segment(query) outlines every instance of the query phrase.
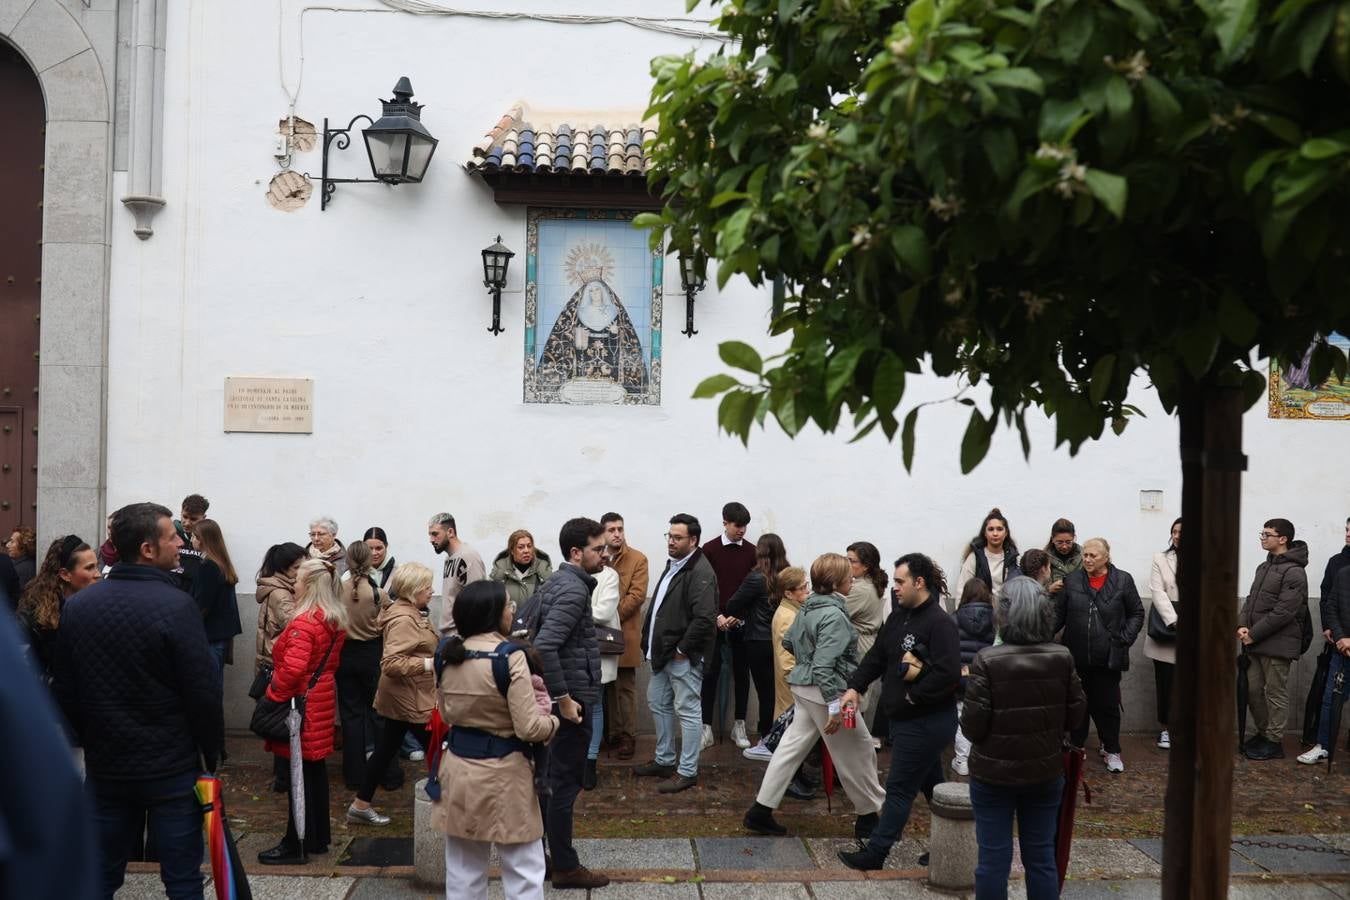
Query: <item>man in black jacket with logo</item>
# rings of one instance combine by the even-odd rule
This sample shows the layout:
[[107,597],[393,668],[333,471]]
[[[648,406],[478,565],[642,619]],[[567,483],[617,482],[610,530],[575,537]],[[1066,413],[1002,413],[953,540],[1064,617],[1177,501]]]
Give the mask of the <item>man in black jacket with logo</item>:
[[596,888],[606,886],[610,879],[583,866],[573,846],[573,807],[581,787],[592,728],[592,707],[600,698],[601,678],[598,642],[591,612],[591,594],[596,584],[593,574],[603,569],[604,531],[600,523],[588,518],[575,518],[564,523],[560,532],[560,547],[564,561],[531,598],[537,603],[538,616],[534,644],[543,664],[543,678],[559,711],[560,725],[549,745],[549,781],[551,796],[540,799],[552,862],[551,884],[555,888]]
[[838,852],[841,860],[852,869],[880,870],[893,844],[900,839],[919,789],[931,800],[934,787],[943,781],[941,753],[954,738],[957,726],[956,689],[960,680],[960,636],[954,620],[940,605],[946,586],[943,574],[931,559],[921,554],[907,554],[896,561],[894,579],[900,606],[887,620],[878,639],[860,663],[840,701],[844,707],[858,707],[860,696],[876,678],[882,678],[881,707],[889,721],[892,756],[886,786],[886,800],[875,826],[858,850]]
[[202,898],[202,818],[193,787],[203,767],[213,772],[224,739],[220,673],[207,643],[199,609],[172,576],[181,544],[167,507],[141,502],[118,510],[111,518],[111,539],[121,558],[105,580],[74,594],[63,607],[55,664],[55,694],[85,753],[88,783],[95,802],[104,894],[111,897],[122,884],[128,856],[148,813],[150,834],[159,854],[162,880],[170,897]]
[[[657,736],[654,760],[633,768],[638,776],[672,777],[658,788],[659,793],[675,793],[696,786],[702,733],[701,691],[706,656],[714,650],[718,609],[718,581],[710,562],[698,546],[702,528],[694,516],[682,513],[671,517],[667,538],[669,559],[654,591],[642,632],[642,652],[653,668],[647,694]],[[677,765],[674,736],[677,728],[680,734],[680,754]]]

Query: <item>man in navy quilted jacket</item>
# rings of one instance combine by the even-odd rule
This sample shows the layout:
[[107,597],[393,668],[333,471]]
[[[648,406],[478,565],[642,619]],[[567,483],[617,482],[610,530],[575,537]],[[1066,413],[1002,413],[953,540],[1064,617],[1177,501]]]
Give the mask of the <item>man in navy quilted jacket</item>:
[[162,880],[169,898],[202,898],[202,814],[192,789],[203,766],[213,772],[224,739],[220,674],[209,649],[199,610],[172,574],[181,544],[168,509],[154,503],[137,503],[121,508],[111,516],[111,540],[121,558],[105,579],[73,595],[63,607],[55,665],[55,690],[59,703],[85,753],[88,786],[96,808],[103,895],[111,899],[123,882],[126,864],[141,825],[148,817],[150,836],[160,858]]

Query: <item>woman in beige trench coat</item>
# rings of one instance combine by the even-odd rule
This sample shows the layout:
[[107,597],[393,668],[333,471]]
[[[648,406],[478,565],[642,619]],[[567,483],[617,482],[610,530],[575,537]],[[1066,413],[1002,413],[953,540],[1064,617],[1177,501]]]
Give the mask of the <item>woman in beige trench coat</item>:
[[438,700],[442,718],[452,729],[450,746],[438,767],[442,798],[433,805],[431,826],[446,835],[446,897],[485,900],[490,845],[498,844],[505,895],[510,900],[542,900],[545,865],[542,843],[543,825],[534,785],[531,757],[524,744],[548,742],[558,728],[558,718],[550,714],[551,701],[541,679],[529,673],[525,652],[512,652],[507,659],[510,680],[505,697],[498,689],[491,658],[473,658],[473,652],[490,653],[507,640],[515,610],[500,582],[482,581],[468,584],[455,600],[452,617],[461,640],[452,640],[443,652],[446,664],[439,683]]

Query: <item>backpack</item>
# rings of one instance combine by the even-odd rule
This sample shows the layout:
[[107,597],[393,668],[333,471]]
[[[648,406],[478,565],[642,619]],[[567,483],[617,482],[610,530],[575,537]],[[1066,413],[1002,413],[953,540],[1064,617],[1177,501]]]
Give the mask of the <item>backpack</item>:
[[1307,602],[1305,602],[1298,611],[1297,616],[1301,630],[1301,634],[1300,657],[1308,652],[1315,636],[1310,613]]
[[[512,653],[525,650],[525,644],[513,641],[506,641],[501,643],[491,651],[465,650],[465,659],[490,659],[495,684],[503,697],[507,697],[510,681],[509,658]],[[443,651],[452,637],[441,638],[434,656],[434,666],[435,681],[438,686],[446,664]]]

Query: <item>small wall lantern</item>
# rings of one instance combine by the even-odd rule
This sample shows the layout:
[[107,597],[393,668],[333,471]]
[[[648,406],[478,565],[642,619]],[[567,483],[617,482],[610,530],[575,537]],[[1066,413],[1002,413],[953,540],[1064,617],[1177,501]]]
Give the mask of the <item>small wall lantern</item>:
[[487,330],[496,335],[504,330],[500,324],[501,293],[506,284],[509,263],[515,254],[501,243],[501,236],[498,235],[494,244],[482,250],[482,257],[484,273],[484,284],[493,294],[493,317],[492,324]]
[[679,252],[679,263],[681,282],[686,298],[686,329],[680,333],[690,337],[698,333],[694,326],[694,300],[697,293],[703,290],[706,284],[706,257],[701,250],[696,249],[690,254]]
[[[404,75],[395,86],[393,100],[382,100],[383,112],[381,120],[373,121],[366,115],[355,115],[345,129],[331,129],[325,117],[321,183],[321,209],[325,209],[338,183],[364,183],[381,182],[390,185],[421,182],[438,142],[420,122],[420,111],[424,106],[412,100],[413,92],[409,79]],[[338,150],[349,148],[350,132],[357,121],[363,119],[371,125],[362,131],[374,179],[329,178],[329,147],[335,143]]]

